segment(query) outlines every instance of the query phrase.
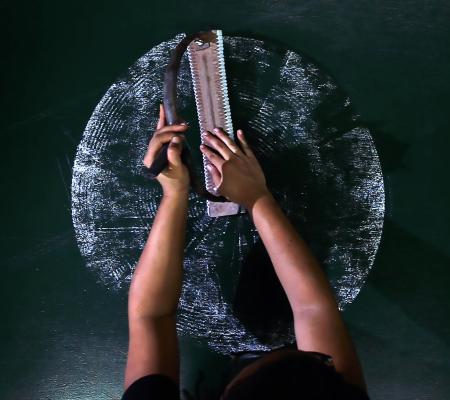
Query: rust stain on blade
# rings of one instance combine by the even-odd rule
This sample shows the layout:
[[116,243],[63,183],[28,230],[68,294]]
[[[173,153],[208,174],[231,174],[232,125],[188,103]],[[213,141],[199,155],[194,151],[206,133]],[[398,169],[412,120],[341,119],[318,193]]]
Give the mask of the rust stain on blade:
[[[229,104],[223,52],[223,39],[221,30],[209,31],[203,41],[195,40],[189,45],[188,50],[189,59],[199,122],[201,132],[207,131],[211,131],[216,127],[222,127],[232,139],[233,137],[233,129]],[[222,203],[207,201],[207,211],[209,216],[214,217],[239,214],[240,207],[238,204],[231,202]],[[203,163],[206,189],[211,193],[215,195],[219,194],[215,187],[211,176],[206,167],[209,162],[203,155]]]

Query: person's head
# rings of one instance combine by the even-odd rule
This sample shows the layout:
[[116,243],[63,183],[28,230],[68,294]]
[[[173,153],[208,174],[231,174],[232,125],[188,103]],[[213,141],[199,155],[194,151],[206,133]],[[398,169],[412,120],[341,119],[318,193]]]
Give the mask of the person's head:
[[289,349],[272,352],[244,368],[240,373],[231,380],[222,395],[221,400],[263,400],[267,399],[276,400],[332,400],[343,399],[347,400],[368,399],[367,395],[361,390],[345,382],[340,374],[336,372],[332,363],[322,354]]

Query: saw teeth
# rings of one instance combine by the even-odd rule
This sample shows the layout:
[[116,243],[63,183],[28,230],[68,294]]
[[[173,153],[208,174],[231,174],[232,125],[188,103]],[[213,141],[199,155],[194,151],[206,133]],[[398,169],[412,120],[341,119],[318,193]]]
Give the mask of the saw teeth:
[[[223,41],[222,30],[211,31],[215,34],[215,40],[210,42],[210,47],[203,49],[195,50],[195,44],[191,43],[188,48],[188,54],[193,84],[194,93],[200,128],[201,132],[214,128],[206,125],[212,122],[205,115],[205,110],[201,101],[207,101],[215,104],[211,107],[217,112],[214,124],[219,123],[232,139],[234,137],[233,126],[231,117],[225,68]],[[208,201],[208,213],[210,216],[231,215],[239,212],[239,205],[229,202],[220,204]],[[207,58],[207,65],[212,66],[214,71],[212,80],[208,83],[205,82],[206,87],[202,87],[204,77],[200,75],[199,71],[203,64],[199,65],[197,61],[198,57]],[[206,166],[209,162],[205,156],[203,156],[203,164],[206,188],[212,193],[217,195],[212,178]],[[202,89],[206,91],[209,85],[214,85],[217,93],[218,98],[214,99],[208,98],[209,94],[202,93]],[[204,57],[199,55],[203,51]]]
[[228,134],[232,137],[234,137],[233,124],[232,126],[231,112],[229,103],[227,82],[226,77],[224,56],[223,39],[222,30],[216,30],[217,38],[217,53],[220,81],[220,86],[222,90],[222,101],[224,114],[224,118],[226,123],[225,129]]

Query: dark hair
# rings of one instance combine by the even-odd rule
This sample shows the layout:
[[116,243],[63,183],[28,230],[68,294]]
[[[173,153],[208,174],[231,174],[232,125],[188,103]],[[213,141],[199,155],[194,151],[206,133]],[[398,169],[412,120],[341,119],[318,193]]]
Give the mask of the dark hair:
[[244,378],[229,386],[222,398],[224,400],[263,400],[267,399],[274,400],[336,400],[340,399],[351,400],[365,400],[369,399],[366,393],[361,389],[344,381],[342,377],[332,366],[306,353],[294,355],[287,355],[278,360],[261,366],[256,370]]

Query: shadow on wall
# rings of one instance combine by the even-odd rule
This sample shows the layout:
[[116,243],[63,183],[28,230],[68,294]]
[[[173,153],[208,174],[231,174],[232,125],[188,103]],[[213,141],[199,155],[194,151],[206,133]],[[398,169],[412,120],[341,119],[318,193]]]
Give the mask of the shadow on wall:
[[[368,282],[393,303],[400,307],[416,323],[437,336],[446,343],[450,345],[450,323],[447,318],[450,313],[449,289],[450,281],[449,258],[428,244],[418,239],[401,229],[391,221],[386,220],[384,234],[376,263],[368,278]],[[234,301],[234,312],[250,331],[264,343],[270,343],[269,333],[284,332],[292,328],[292,315],[287,298],[275,273],[269,257],[262,243],[258,242],[250,252],[243,265]]]
[[370,275],[369,283],[393,303],[400,307],[411,320],[440,338],[444,342],[450,345],[450,323],[448,317],[450,313],[450,297],[449,293],[450,281],[450,259],[431,245],[415,237],[404,230],[391,221],[387,219],[380,249],[375,267]]
[[[450,296],[449,292],[450,282],[450,259],[431,244],[424,242],[402,229],[387,217],[383,229],[383,236],[374,266],[369,275],[367,282],[404,311],[406,315],[420,326],[436,335],[445,343],[450,344],[450,324],[447,320],[450,313]],[[264,343],[270,343],[269,331],[284,332],[292,327],[292,317],[288,301],[274,271],[267,253],[262,243],[258,242],[251,251],[243,265],[234,301],[234,311],[248,329]],[[403,161],[408,145],[383,132],[377,124],[369,124],[369,128],[376,143],[386,181],[391,172],[403,168]],[[299,174],[305,166],[298,155],[298,148],[283,152],[281,159],[288,164],[294,156],[297,160]],[[303,221],[291,220],[308,241],[308,230]],[[275,178],[280,187],[289,187],[289,178],[281,174]],[[388,183],[385,187],[386,192],[387,216],[389,212],[390,187]],[[301,191],[310,192],[305,186]],[[308,214],[306,219],[315,219]],[[287,196],[294,194],[287,190]],[[304,211],[312,212],[307,207]]]
[[270,339],[273,334],[282,334],[292,329],[292,314],[288,300],[274,270],[268,254],[262,242],[258,241],[247,256],[242,266],[240,277],[233,304],[233,308],[236,315],[245,325],[250,332],[254,335],[263,343],[270,344]]
[[409,318],[426,330],[439,337],[445,344],[450,344],[450,323],[448,319],[450,312],[450,261],[449,257],[429,243],[417,238],[400,227],[389,218],[391,193],[395,188],[390,188],[389,174],[405,168],[404,157],[409,147],[408,143],[399,140],[387,132],[378,123],[369,123],[368,126],[377,147],[385,181],[386,213],[382,239],[374,267],[369,276],[367,283],[374,287],[394,304],[401,308]]

